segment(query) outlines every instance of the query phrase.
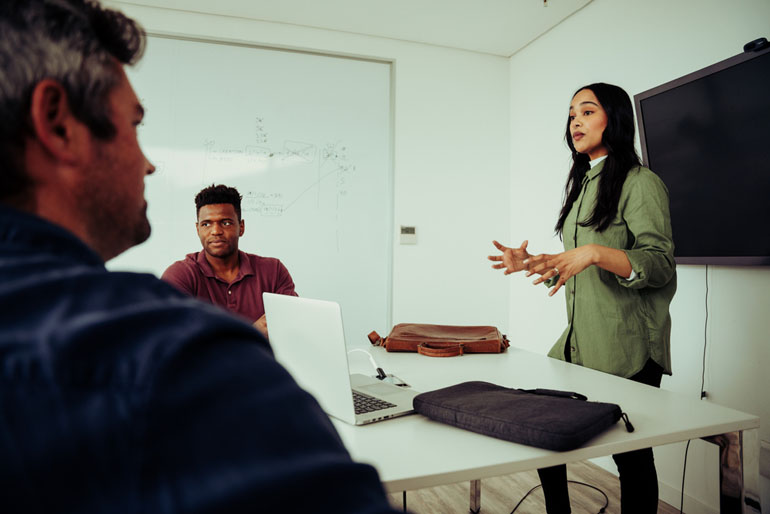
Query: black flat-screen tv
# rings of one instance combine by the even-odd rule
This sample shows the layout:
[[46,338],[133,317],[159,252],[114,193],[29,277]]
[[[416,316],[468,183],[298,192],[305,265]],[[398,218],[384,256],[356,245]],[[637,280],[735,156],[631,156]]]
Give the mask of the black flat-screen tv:
[[745,52],[634,96],[644,163],[662,178],[669,191],[676,262],[684,264],[770,265],[770,47],[761,50]]

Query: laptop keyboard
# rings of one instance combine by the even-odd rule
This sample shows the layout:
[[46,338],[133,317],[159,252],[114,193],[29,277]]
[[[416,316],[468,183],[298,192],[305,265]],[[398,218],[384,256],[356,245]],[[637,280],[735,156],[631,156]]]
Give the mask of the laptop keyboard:
[[355,414],[363,414],[397,406],[396,405],[380,399],[369,396],[354,390],[353,392],[352,390],[355,409]]

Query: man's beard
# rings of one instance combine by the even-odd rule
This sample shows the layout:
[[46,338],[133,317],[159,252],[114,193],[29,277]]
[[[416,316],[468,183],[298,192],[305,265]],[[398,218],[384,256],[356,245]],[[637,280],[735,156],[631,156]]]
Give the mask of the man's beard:
[[104,260],[108,261],[129,249],[144,242],[151,236],[151,226],[147,217],[145,206],[132,223],[125,215],[118,222],[110,216],[106,216],[98,218],[89,223],[89,232],[97,238],[99,242],[97,251],[101,254]]
[[126,205],[125,197],[121,197],[119,192],[111,191],[103,186],[103,181],[110,178],[99,179],[98,173],[87,176],[86,181],[78,191],[77,195],[87,232],[90,241],[86,241],[102,258],[106,262],[132,247],[142,243],[148,239],[151,233],[151,228],[147,215],[147,206],[146,202],[140,210],[133,206]]

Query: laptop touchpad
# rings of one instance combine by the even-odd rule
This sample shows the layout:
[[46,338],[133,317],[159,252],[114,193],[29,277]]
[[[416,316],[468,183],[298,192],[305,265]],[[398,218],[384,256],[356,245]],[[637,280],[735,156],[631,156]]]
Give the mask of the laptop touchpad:
[[394,386],[387,384],[376,383],[369,385],[361,386],[357,386],[356,389],[365,392],[382,396],[385,395],[400,393],[402,390]]

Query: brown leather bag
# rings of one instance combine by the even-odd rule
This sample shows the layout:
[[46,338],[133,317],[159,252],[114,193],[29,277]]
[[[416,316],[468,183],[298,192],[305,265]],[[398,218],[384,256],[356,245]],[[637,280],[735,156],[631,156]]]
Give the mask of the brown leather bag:
[[424,355],[439,357],[446,357],[458,355],[465,353],[502,353],[509,345],[508,339],[494,326],[458,326],[403,323],[396,325],[388,336],[383,339],[375,330],[367,336],[371,343],[376,346],[383,346],[389,352],[417,352]]

